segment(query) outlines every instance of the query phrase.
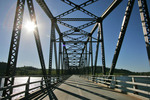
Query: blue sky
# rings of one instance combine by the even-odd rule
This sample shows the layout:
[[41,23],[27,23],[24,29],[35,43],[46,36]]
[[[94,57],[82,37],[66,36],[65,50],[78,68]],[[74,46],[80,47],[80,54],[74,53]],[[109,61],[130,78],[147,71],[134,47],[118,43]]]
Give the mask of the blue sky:
[[[135,2],[134,6],[128,27],[126,33],[124,40],[119,57],[116,67],[117,68],[123,69],[127,69],[133,71],[150,71],[150,68],[147,55],[141,24],[138,6],[137,4],[137,0],[135,0]],[[103,22],[104,40],[105,50],[106,62],[106,66],[109,67],[111,66],[113,56],[118,38],[120,30],[127,3],[127,0],[123,0],[121,4],[107,17],[105,18]],[[0,61],[2,61],[7,62],[10,43],[11,37],[14,18],[15,15],[16,3],[17,0],[1,0],[4,1],[0,3],[0,13],[1,11],[0,20]],[[34,66],[40,69],[40,65],[34,37],[32,33],[27,31],[23,26],[21,37],[17,66],[23,66],[25,65],[30,66]],[[44,56],[46,66],[48,67],[49,47],[49,39],[50,35],[51,23],[48,17],[47,17],[43,11],[36,2],[34,2],[38,25]],[[89,11],[98,16],[101,16],[102,14],[111,3],[114,0],[99,0],[99,1],[92,4],[84,8]],[[56,16],[67,10],[71,9],[72,7],[58,0],[45,0],[54,16]],[[76,13],[73,13],[64,17],[68,18],[78,17],[83,18],[91,18],[80,11],[76,11]],[[29,19],[28,10],[26,4],[25,9],[23,24],[25,24]],[[66,22],[72,25],[77,26],[84,23],[78,22]],[[78,4],[79,4],[86,1],[86,0],[74,0],[70,0]],[[101,65],[101,52],[99,49],[99,52],[98,65]],[[59,25],[62,32],[69,29],[63,26]],[[84,29],[90,32],[93,27],[93,25],[88,28]],[[97,30],[93,35],[93,37],[97,37]],[[150,0],[147,0],[148,4],[150,4]],[[148,5],[148,6],[150,10],[150,5]],[[93,45],[93,48],[95,48],[95,45]],[[93,49],[93,52],[95,52],[95,49]],[[56,35],[58,37],[57,32]]]

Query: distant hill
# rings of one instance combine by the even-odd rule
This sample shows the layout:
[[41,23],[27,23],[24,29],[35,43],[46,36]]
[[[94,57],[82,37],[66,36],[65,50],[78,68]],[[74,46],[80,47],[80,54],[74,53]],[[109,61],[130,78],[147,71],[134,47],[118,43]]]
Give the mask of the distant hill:
[[25,66],[23,67],[18,67],[16,70],[16,75],[42,75],[42,73],[41,69],[36,68],[31,66]]
[[[42,75],[42,70],[31,66],[25,66],[23,67],[17,67],[16,71],[16,75]],[[124,69],[115,69],[114,75],[150,75],[150,72],[134,72]],[[0,62],[0,76],[4,76],[7,65],[8,64],[4,62]],[[102,71],[102,67],[101,66],[97,66],[97,71],[95,71],[99,74],[103,74],[101,73]],[[56,69],[52,69],[52,74],[55,74],[56,73],[55,70]],[[109,69],[110,68],[106,68],[106,71],[108,75]],[[47,71],[48,73],[48,70]],[[91,70],[90,71],[91,73]]]
[[[136,73],[134,72],[128,71],[130,70],[122,69],[115,69],[114,74],[115,75],[136,75]],[[102,67],[101,66],[97,66],[97,68],[96,73],[101,74],[102,74]],[[107,74],[108,74],[108,73],[110,69],[111,68],[107,68],[105,69]],[[90,71],[91,73],[91,68]]]
[[[41,69],[36,68],[31,66],[25,66],[23,67],[17,67],[16,71],[16,75],[42,75],[42,73]],[[4,76],[6,71],[7,65],[8,64],[4,62],[0,62],[0,76]]]

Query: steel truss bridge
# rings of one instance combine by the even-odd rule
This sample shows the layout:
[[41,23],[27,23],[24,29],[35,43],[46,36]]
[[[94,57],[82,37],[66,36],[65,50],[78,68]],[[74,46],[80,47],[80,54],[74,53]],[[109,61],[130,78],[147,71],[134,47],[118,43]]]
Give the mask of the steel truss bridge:
[[[101,16],[97,16],[83,8],[94,3],[99,0],[88,0],[80,5],[76,4],[70,0],[59,0],[66,4],[71,6],[72,8],[56,16],[54,16],[44,0],[35,0],[43,10],[50,20],[51,22],[50,42],[49,57],[49,64],[48,75],[46,72],[46,68],[41,45],[38,27],[36,27],[35,26],[34,35],[37,49],[39,57],[43,75],[43,79],[46,84],[47,89],[48,93],[50,99],[55,99],[57,98],[50,87],[51,87],[51,73],[54,60],[56,64],[56,71],[58,78],[63,75],[74,74],[72,70],[74,70],[78,73],[75,74],[89,74],[96,75],[96,68],[98,59],[98,52],[101,47],[102,67],[102,71],[104,75],[106,75],[105,64],[105,52],[104,48],[103,27],[103,20],[124,0],[112,0],[112,2],[109,6],[103,13]],[[6,74],[7,77],[5,79],[4,86],[9,87],[13,86],[14,82],[14,78],[16,70],[16,66],[21,33],[23,18],[25,6],[25,2],[27,3],[29,14],[32,22],[37,26],[37,22],[36,17],[34,6],[32,0],[18,0],[17,3],[16,11],[13,29],[12,34],[11,43],[10,47],[7,67]],[[140,14],[143,31],[147,52],[149,62],[150,64],[150,19],[147,6],[146,0],[128,0],[128,4],[127,4],[120,31],[113,59],[112,60],[112,64],[108,75],[113,75],[120,51],[124,38],[128,24],[132,11],[134,3],[137,2],[139,7]],[[63,17],[70,14],[76,11],[80,11],[89,16],[91,16],[87,18],[65,18]],[[76,27],[67,23],[67,21],[86,21],[87,23]],[[9,97],[12,93],[13,89],[12,88],[8,88],[3,91],[3,97]],[[58,24],[62,25],[70,29],[69,30],[62,32]],[[93,62],[93,43],[96,43],[95,60]],[[92,25],[95,25],[90,32],[85,31],[84,29]],[[93,33],[98,30],[97,34],[97,38],[93,38]],[[56,31],[60,37],[56,39]],[[59,46],[57,50],[57,48],[57,41]],[[53,54],[54,52],[55,60],[53,58]],[[83,69],[86,67],[88,69]]]

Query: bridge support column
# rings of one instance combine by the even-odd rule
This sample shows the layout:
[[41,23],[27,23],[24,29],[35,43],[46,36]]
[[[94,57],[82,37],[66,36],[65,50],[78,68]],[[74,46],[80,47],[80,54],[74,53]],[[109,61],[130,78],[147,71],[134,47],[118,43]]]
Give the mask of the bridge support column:
[[[50,83],[51,79],[50,81],[47,76],[45,64],[42,50],[40,39],[38,28],[39,27],[35,27],[34,34],[35,39],[37,48],[40,61],[42,69],[43,77],[44,75],[44,80],[46,84],[47,91],[50,99],[57,99],[57,98],[51,89],[51,84]],[[33,2],[32,0],[27,0],[28,6],[30,17],[32,22],[37,26],[37,23],[34,9]]]
[[[95,59],[94,71],[94,75],[98,72],[96,71],[97,69],[97,61],[99,49],[100,36],[100,27],[98,27],[97,40],[96,48]],[[99,22],[98,25],[100,24]]]
[[[6,74],[7,78],[5,78],[4,86],[12,86],[14,83],[14,79],[13,75],[14,77],[16,72],[16,67],[18,55],[19,46],[20,42],[21,29],[22,29],[23,16],[24,12],[25,0],[18,0],[17,3],[15,16],[13,28],[11,42],[10,47],[8,60],[7,65],[6,72],[5,76]],[[3,95],[4,97],[8,97],[12,94],[13,90],[14,89],[10,88],[8,89],[4,91],[3,90]]]
[[89,45],[89,49],[88,62],[88,76],[90,73],[90,43]]
[[105,56],[104,43],[103,30],[102,22],[99,24],[98,25],[100,32],[100,36],[101,44],[101,48],[102,62],[102,72],[104,76],[106,74],[105,65]]
[[87,46],[86,44],[85,53],[85,64],[86,76],[88,73],[88,69],[87,66],[88,68],[87,63]]
[[89,48],[91,59],[90,64],[91,62],[91,74],[93,75],[94,74],[93,61],[93,51],[92,47],[93,49],[92,42],[92,36],[90,37],[90,41],[89,46],[90,44]]

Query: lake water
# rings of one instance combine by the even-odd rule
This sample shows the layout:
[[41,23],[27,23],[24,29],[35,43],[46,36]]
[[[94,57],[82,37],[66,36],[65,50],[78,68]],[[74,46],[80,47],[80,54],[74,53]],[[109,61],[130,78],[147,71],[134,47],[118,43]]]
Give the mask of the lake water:
[[[27,82],[28,78],[29,77],[15,77],[14,85],[22,84]],[[25,86],[20,86],[22,87],[18,87],[13,89],[13,93],[18,93],[25,90]],[[30,80],[30,82],[39,81],[43,78],[39,77],[31,77]],[[35,87],[40,86],[40,83],[34,83],[36,84],[31,84],[29,88],[30,88],[30,89]],[[1,87],[5,86],[4,85],[4,77],[1,81]],[[19,97],[24,95],[25,94],[20,94],[22,95],[16,96],[14,97],[13,100]],[[2,91],[0,91],[0,96],[2,96]]]

